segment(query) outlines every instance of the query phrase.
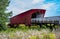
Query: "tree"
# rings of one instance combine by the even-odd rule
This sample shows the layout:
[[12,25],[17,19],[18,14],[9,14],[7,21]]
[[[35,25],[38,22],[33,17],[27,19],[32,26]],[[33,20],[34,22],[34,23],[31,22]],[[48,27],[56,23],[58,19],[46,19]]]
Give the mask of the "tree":
[[5,30],[6,28],[6,22],[9,18],[10,15],[11,17],[12,12],[7,13],[5,12],[8,5],[9,5],[10,1],[8,0],[0,0],[0,30],[3,30],[1,29]]

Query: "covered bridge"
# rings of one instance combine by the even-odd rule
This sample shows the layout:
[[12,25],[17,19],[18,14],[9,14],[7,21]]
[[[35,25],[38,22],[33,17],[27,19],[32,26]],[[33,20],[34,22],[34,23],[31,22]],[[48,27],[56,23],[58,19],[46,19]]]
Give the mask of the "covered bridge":
[[30,10],[29,10],[20,14],[19,14],[15,16],[10,19],[10,23],[11,27],[13,25],[25,24],[26,25],[31,25],[31,19],[36,18],[43,18],[45,14],[45,11],[47,10],[41,9],[32,9]]

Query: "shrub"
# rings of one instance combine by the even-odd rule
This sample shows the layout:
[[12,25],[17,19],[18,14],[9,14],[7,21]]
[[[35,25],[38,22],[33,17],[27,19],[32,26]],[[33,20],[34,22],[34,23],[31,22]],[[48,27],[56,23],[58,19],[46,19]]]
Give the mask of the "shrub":
[[6,30],[7,28],[7,26],[5,25],[1,25],[0,23],[0,32],[2,30]]
[[31,36],[30,39],[39,39],[39,37],[37,36]]
[[49,39],[56,39],[56,38],[55,34],[51,33],[47,35],[51,38]]
[[51,33],[47,34],[44,34],[42,39],[56,39],[55,34]]

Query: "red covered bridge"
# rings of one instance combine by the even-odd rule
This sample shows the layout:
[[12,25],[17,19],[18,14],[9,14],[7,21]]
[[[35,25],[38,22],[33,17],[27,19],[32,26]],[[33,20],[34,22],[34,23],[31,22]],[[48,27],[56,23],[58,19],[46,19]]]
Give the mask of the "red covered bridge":
[[31,25],[31,20],[32,18],[36,18],[40,17],[43,18],[46,10],[42,9],[33,9],[29,10],[20,14],[15,16],[10,19],[10,24],[8,25],[12,26],[21,24],[30,25]]

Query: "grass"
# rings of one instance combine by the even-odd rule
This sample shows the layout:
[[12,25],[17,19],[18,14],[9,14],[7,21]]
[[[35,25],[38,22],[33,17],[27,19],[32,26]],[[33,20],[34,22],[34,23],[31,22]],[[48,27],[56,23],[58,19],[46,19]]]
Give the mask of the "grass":
[[4,31],[0,31],[0,39],[56,39],[56,37],[54,33],[52,32],[50,32],[50,30],[46,28],[41,29],[43,28],[39,28],[39,26],[31,26],[29,29],[29,27],[24,25],[23,23],[22,25],[18,25],[20,26],[16,28],[8,28],[8,29]]

